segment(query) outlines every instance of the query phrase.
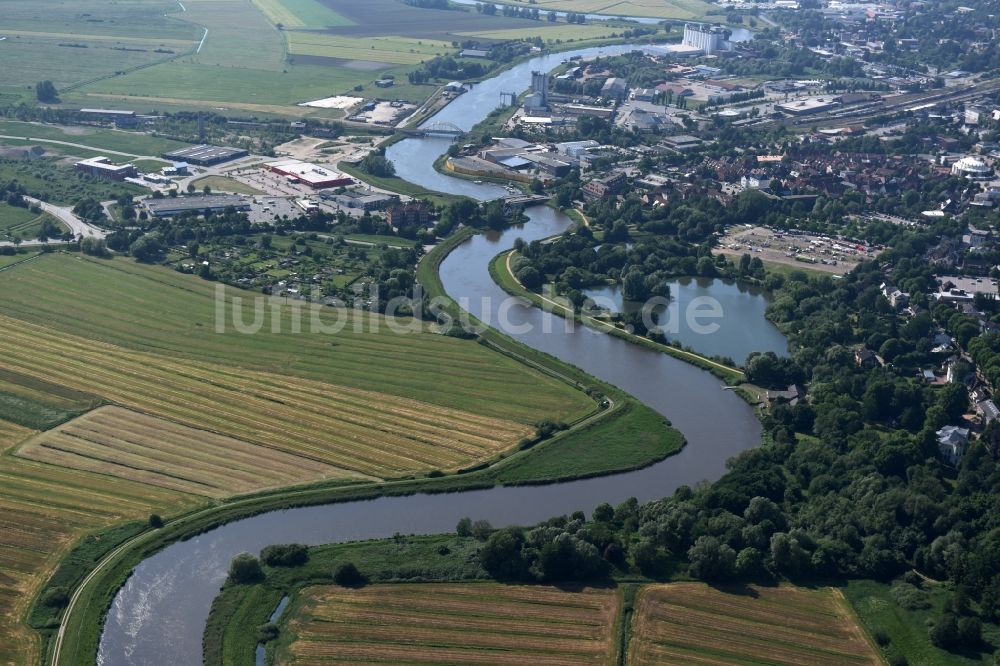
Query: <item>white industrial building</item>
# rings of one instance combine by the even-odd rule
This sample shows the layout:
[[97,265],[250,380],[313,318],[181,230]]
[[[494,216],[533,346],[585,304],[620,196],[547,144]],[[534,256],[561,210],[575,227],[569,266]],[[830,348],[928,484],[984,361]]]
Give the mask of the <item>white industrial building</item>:
[[733,49],[729,38],[732,33],[721,25],[713,25],[693,23],[686,23],[681,44],[700,49],[707,55],[711,55],[719,51],[728,51]]
[[530,112],[533,111],[544,110],[548,108],[548,92],[549,78],[546,72],[533,71],[532,76],[531,91],[525,98],[523,105],[526,111]]

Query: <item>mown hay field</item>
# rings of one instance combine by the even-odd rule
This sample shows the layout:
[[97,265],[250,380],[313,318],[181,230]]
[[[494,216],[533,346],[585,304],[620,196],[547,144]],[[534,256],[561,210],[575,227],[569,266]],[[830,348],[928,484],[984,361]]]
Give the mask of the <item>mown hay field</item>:
[[302,603],[287,621],[288,630],[296,636],[285,654],[278,655],[278,662],[298,665],[388,662],[407,663],[577,665],[613,663],[615,656],[614,627],[620,600],[615,589],[584,589],[577,592],[542,586],[517,586],[492,583],[458,584],[432,583],[422,584],[374,585],[359,589],[325,586],[309,588],[302,592]]
[[316,0],[253,0],[254,4],[261,10],[270,22],[276,25],[281,25],[285,28],[317,28],[353,25],[350,21]]
[[17,456],[59,466],[99,473],[191,494],[218,498],[268,488],[273,488],[344,476],[344,471],[315,460],[193,428],[118,407],[109,406],[100,408],[49,431],[37,435],[18,448]]
[[397,476],[409,471],[457,468],[514,446],[531,428],[516,422],[480,416],[389,395],[274,374],[174,360],[154,354],[134,351],[62,333],[0,315],[0,368],[40,378],[103,397],[111,402],[197,428],[312,459],[341,469],[341,476]]
[[243,298],[246,323],[255,317],[249,301],[260,294],[226,288],[226,332],[216,333],[216,289],[219,285],[157,266],[140,265],[129,259],[97,260],[53,253],[0,273],[0,288],[4,291],[0,314],[82,338],[109,343],[127,350],[150,352],[177,360],[285,375],[409,398],[440,407],[472,412],[487,418],[504,418],[529,425],[547,417],[569,421],[592,411],[593,402],[577,390],[477,344],[431,333],[425,325],[416,326],[422,332],[399,334],[389,330],[383,317],[322,308],[321,320],[329,325],[339,316],[346,326],[339,333],[310,332],[310,315],[303,314],[302,333],[292,333],[292,311],[281,306],[276,317],[268,304],[261,331],[251,335],[238,333],[231,323],[234,297]]
[[628,663],[634,666],[654,664],[758,665],[762,664],[810,666],[816,664],[834,665],[879,664],[879,659],[840,596],[830,589],[810,589],[789,586],[771,587],[754,586],[728,591],[698,583],[674,583],[643,587],[637,600],[628,652]]
[[395,64],[418,64],[439,55],[453,53],[454,49],[450,43],[436,40],[398,37],[393,36],[356,38],[325,33],[299,32],[287,32],[288,49],[291,54],[376,62]]
[[[179,511],[204,500],[194,496],[120,479],[111,481],[104,475],[59,467],[2,455],[0,459],[0,602],[0,664],[37,662],[37,641],[35,635],[22,624],[21,620],[37,589],[50,574],[66,548],[87,532],[129,519],[144,519],[154,511],[168,513]],[[0,449],[15,445],[32,435],[31,431],[0,421]]]

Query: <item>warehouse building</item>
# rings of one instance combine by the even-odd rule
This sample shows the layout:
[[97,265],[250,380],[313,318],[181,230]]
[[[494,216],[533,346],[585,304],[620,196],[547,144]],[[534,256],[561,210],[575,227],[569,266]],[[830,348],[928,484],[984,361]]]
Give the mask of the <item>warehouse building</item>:
[[776,109],[790,115],[806,115],[827,110],[833,107],[833,103],[822,99],[805,99],[807,100],[793,101],[775,105]]
[[161,155],[165,159],[177,162],[184,162],[200,166],[210,166],[245,157],[249,154],[247,150],[242,149],[204,145],[197,145],[169,152]]
[[103,178],[108,180],[123,181],[127,178],[134,177],[138,174],[135,166],[131,164],[117,165],[113,164],[107,157],[99,156],[75,163],[75,168],[77,171],[93,177]]
[[210,195],[201,195],[165,198],[161,199],[146,199],[143,203],[153,217],[171,217],[190,212],[200,213],[206,211],[214,213],[221,212],[231,207],[238,211],[244,212],[250,210],[250,204],[242,196],[225,194],[214,194]]
[[354,184],[354,180],[345,174],[331,170],[321,166],[297,160],[284,160],[279,162],[268,163],[267,167],[273,172],[284,176],[291,181],[303,184],[316,189],[345,186]]

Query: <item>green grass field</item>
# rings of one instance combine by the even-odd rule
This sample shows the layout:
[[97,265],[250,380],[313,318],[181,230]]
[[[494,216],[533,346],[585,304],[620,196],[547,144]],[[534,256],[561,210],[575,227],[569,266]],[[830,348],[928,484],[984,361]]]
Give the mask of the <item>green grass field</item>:
[[[128,259],[101,261],[65,255],[49,255],[0,274],[0,286],[11,294],[0,306],[0,314],[138,351],[169,354],[175,358],[239,367],[384,392],[431,403],[531,423],[550,416],[571,420],[592,410],[592,401],[558,381],[526,370],[514,361],[490,352],[475,344],[425,332],[403,335],[393,333],[382,323],[376,332],[367,324],[362,332],[355,332],[353,323],[336,335],[291,333],[290,311],[282,309],[282,333],[270,333],[270,315],[263,331],[253,335],[239,334],[230,324],[224,334],[215,333],[215,284],[158,267],[138,264]],[[231,295],[248,298],[254,295],[230,290]],[[253,313],[246,311],[245,318],[249,323]]]
[[303,55],[394,64],[418,64],[439,55],[453,53],[454,49],[450,43],[436,40],[386,36],[380,37],[357,38],[323,33],[297,32],[288,32],[287,36],[289,53],[296,55]]
[[[8,120],[0,120],[0,135],[20,137],[29,143],[35,143],[49,148],[42,139],[82,145],[92,152],[113,151],[128,154],[124,156],[108,154],[109,158],[135,156],[154,156],[189,145],[185,143],[144,133],[86,127],[66,127]],[[51,144],[52,148],[64,153],[75,154],[73,150],[82,150],[75,147]]]
[[262,11],[272,24],[281,25],[285,28],[321,28],[339,26],[350,26],[354,23],[316,0],[253,0],[255,5]]
[[[928,608],[909,610],[902,607],[892,598],[890,585],[872,580],[851,580],[843,589],[843,593],[866,629],[872,635],[881,634],[888,638],[888,644],[882,648],[884,655],[891,659],[906,659],[897,663],[968,666],[989,662],[989,654],[973,654],[959,655],[938,649],[931,643],[927,624],[933,618],[941,616],[945,602],[951,591],[948,586],[930,583],[922,585],[927,594]],[[1000,644],[1000,627],[994,624],[983,623],[983,638],[994,646]]]
[[262,194],[261,191],[237,180],[221,176],[208,176],[193,181],[194,186],[200,191],[206,186],[210,187],[212,191],[225,192],[253,195]]
[[[683,19],[696,18],[712,13],[713,9],[710,4],[696,0],[626,0],[619,2],[612,0],[537,0],[531,5],[543,12],[549,10],[600,14],[612,17],[621,16],[633,16],[668,19]],[[499,3],[522,7],[528,3],[511,0],[495,0]]]
[[65,229],[64,225],[54,218],[45,213],[36,214],[26,208],[16,207],[0,202],[0,240],[6,240],[18,237],[24,239],[33,239],[37,238],[43,220],[48,219],[61,229]]

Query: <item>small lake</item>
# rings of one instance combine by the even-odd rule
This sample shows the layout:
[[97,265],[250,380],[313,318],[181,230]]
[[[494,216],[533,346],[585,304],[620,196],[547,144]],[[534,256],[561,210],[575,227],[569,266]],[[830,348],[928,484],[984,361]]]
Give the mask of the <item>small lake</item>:
[[[715,278],[685,277],[668,282],[671,296],[669,305],[657,305],[651,309],[656,323],[663,327],[666,337],[704,355],[732,358],[737,364],[742,364],[750,353],[756,351],[771,351],[780,356],[788,356],[787,341],[781,332],[764,317],[770,297],[766,290],[743,283]],[[616,313],[641,311],[643,303],[625,300],[618,284],[582,290],[584,294],[593,299],[597,305]]]

